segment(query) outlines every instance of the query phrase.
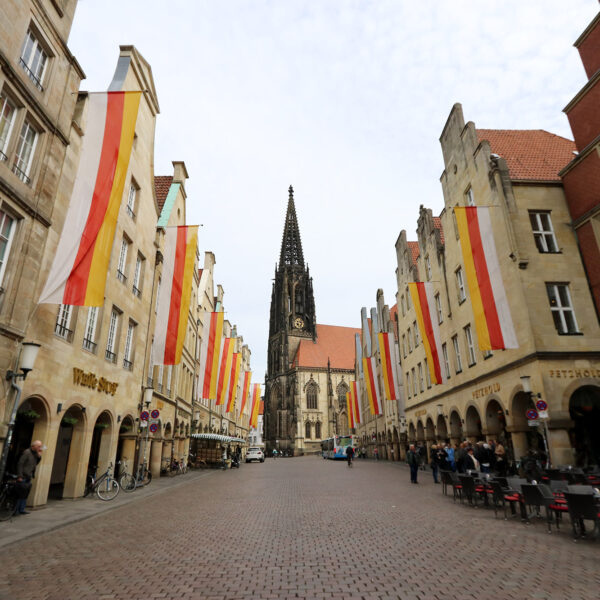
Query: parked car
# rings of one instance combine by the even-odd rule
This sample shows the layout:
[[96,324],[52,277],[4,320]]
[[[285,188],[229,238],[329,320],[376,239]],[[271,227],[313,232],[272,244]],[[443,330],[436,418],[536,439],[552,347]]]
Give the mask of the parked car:
[[250,462],[254,460],[261,462],[264,462],[264,454],[261,448],[252,447],[248,449],[245,460],[246,463]]

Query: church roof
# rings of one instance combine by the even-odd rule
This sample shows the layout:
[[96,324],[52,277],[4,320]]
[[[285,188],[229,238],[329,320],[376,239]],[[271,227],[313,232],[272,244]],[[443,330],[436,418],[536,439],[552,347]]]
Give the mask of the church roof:
[[162,212],[163,207],[173,180],[173,176],[154,176],[154,183],[156,196],[159,212]]
[[331,368],[353,370],[355,366],[355,334],[360,334],[362,329],[338,326],[317,324],[317,339],[315,343],[310,339],[301,339],[292,363],[293,367],[305,367],[326,368],[329,359]]
[[288,203],[285,222],[280,255],[279,268],[282,269],[287,265],[304,267],[304,261],[299,229],[296,213],[292,187],[290,184]]

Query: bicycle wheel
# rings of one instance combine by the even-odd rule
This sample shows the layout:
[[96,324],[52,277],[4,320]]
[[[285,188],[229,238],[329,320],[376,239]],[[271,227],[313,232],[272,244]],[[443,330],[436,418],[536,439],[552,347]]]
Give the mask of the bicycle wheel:
[[107,478],[98,485],[96,489],[96,493],[99,498],[104,501],[109,501],[115,498],[119,494],[120,487],[117,481],[111,478]]
[[134,491],[136,487],[135,477],[128,473],[124,473],[119,480],[119,483],[122,490],[127,493]]
[[5,488],[0,492],[0,521],[6,521],[14,515],[16,508],[16,498],[12,491]]
[[145,469],[144,469],[143,473],[140,479],[137,480],[137,486],[145,486],[149,484],[151,482],[152,478],[152,474],[149,470]]
[[173,477],[177,475],[178,473],[178,467],[169,466],[167,473],[169,477]]

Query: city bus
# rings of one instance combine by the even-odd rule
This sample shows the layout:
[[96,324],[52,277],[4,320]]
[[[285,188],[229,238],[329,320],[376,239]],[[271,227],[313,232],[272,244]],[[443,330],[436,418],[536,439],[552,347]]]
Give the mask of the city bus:
[[322,455],[324,459],[346,459],[346,448],[351,445],[354,449],[355,453],[358,447],[358,436],[354,435],[347,435],[343,436],[337,436],[325,439],[321,441]]

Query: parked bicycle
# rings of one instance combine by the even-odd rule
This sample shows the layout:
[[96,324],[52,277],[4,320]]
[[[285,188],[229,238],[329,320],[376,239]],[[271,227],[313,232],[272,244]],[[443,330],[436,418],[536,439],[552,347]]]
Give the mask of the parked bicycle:
[[118,495],[120,488],[119,484],[116,479],[113,479],[112,472],[112,461],[105,472],[97,478],[97,466],[93,468],[92,472],[89,474],[84,491],[84,497],[95,492],[98,498],[104,501],[109,501],[113,499]]
[[171,477],[181,474],[185,474],[187,470],[187,465],[185,465],[185,461],[182,459],[178,461],[177,459],[173,459],[171,463],[167,474]]
[[5,521],[11,518],[15,514],[18,497],[17,484],[17,477],[18,476],[6,473],[5,477],[0,489],[0,521]]
[[148,469],[146,464],[140,464],[136,476],[125,472],[120,478],[119,483],[124,492],[129,493],[140,487],[143,487],[149,484],[152,479],[152,474]]

